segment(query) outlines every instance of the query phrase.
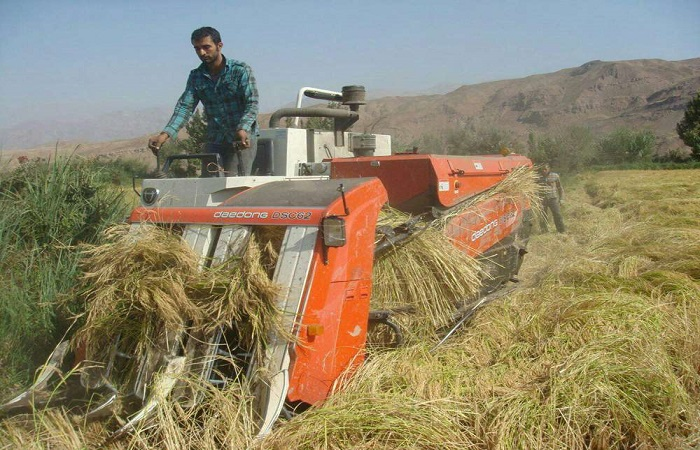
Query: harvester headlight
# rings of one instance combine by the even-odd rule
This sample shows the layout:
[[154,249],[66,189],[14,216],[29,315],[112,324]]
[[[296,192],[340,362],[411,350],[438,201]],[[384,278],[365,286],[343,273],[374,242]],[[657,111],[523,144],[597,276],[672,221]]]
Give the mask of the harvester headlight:
[[144,204],[149,206],[153,204],[157,199],[159,195],[159,189],[152,187],[144,188],[141,194],[141,198]]
[[333,216],[331,217],[326,217],[322,222],[324,243],[327,247],[340,247],[345,245],[346,243],[345,222],[343,218]]

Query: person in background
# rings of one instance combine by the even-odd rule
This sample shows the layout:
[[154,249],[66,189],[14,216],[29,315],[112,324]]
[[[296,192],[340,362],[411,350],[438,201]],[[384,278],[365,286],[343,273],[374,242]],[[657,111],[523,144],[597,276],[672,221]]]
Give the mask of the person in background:
[[184,92],[179,99],[169,122],[161,133],[149,139],[149,147],[156,156],[166,140],[177,135],[178,131],[187,123],[199,103],[203,104],[207,127],[207,143],[205,149],[205,153],[218,153],[221,157],[224,171],[230,176],[241,175],[250,175],[257,148],[257,136],[258,92],[252,70],[248,65],[242,62],[226,58],[221,51],[223,46],[219,32],[211,27],[203,27],[194,31],[191,36],[191,42],[197,55],[202,62],[200,66],[190,72]]
[[551,172],[549,164],[544,164],[541,168],[539,182],[543,186],[542,203],[542,216],[540,222],[541,229],[545,232],[548,232],[547,222],[548,210],[551,210],[556,228],[559,233],[565,233],[565,227],[560,206],[564,200],[564,192],[561,184],[559,174]]

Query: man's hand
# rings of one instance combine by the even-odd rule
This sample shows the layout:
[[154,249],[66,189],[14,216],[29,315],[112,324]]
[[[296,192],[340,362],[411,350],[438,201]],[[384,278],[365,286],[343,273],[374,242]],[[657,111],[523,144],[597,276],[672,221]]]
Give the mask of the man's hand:
[[159,135],[153,136],[149,139],[148,147],[153,153],[153,154],[157,156],[162,145],[169,139],[169,135],[162,131]]
[[236,133],[237,138],[239,139],[243,147],[248,148],[250,148],[251,143],[247,133],[245,130],[238,130]]

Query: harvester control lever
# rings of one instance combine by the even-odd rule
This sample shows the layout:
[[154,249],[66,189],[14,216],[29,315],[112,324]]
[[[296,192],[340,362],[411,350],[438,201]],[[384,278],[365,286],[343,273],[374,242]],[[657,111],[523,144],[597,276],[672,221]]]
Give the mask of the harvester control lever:
[[344,212],[345,216],[349,216],[350,212],[347,205],[344,189],[344,186],[341,182],[338,187],[337,191],[340,192],[343,204]]

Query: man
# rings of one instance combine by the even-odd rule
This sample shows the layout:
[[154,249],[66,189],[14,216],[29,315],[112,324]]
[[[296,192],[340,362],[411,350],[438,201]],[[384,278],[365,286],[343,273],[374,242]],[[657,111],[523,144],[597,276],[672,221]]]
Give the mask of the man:
[[258,93],[254,76],[250,67],[242,62],[226,58],[221,52],[223,45],[219,32],[212,27],[203,27],[194,31],[191,36],[192,45],[202,64],[190,72],[185,91],[179,99],[169,122],[161,133],[149,139],[149,147],[156,156],[166,140],[177,135],[178,131],[186,124],[199,103],[202,102],[207,123],[207,143],[204,152],[221,154],[224,171],[230,176],[241,175],[250,175],[257,148],[257,133]]
[[560,233],[565,233],[565,228],[561,212],[560,205],[564,199],[564,192],[561,184],[559,175],[550,171],[550,165],[544,164],[541,169],[539,182],[543,187],[542,211],[543,215],[540,222],[541,227],[544,232],[548,231],[547,222],[548,209],[551,210],[557,231]]

